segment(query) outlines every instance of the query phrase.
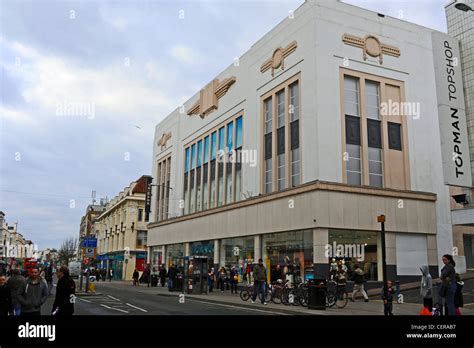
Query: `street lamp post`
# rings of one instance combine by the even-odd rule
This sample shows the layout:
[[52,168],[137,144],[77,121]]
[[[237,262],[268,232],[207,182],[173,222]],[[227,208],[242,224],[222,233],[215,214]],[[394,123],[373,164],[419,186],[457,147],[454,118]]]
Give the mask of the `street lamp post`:
[[382,268],[383,288],[384,298],[387,298],[388,293],[387,282],[387,277],[386,256],[385,235],[385,215],[381,215],[377,217],[377,222],[382,224],[381,225],[381,237],[382,259]]

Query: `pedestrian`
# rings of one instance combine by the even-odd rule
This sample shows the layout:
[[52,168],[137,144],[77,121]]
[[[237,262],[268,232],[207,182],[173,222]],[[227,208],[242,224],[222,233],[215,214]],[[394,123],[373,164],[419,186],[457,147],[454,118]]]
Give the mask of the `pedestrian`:
[[461,279],[459,274],[455,273],[456,283],[456,290],[454,298],[455,312],[456,315],[461,315],[461,313],[460,308],[463,307],[463,296],[462,291],[464,284],[464,283]]
[[45,279],[47,283],[48,287],[48,290],[50,294],[53,286],[53,273],[52,266],[50,265],[46,268],[45,273]]
[[97,281],[100,281],[101,277],[101,273],[99,268],[97,268],[95,272],[95,274]]
[[283,278],[283,272],[281,268],[280,264],[277,264],[275,268],[271,273],[271,283],[274,283]]
[[164,264],[162,264],[160,268],[159,274],[161,287],[164,287],[165,285],[165,284],[167,273],[166,269]]
[[109,283],[110,281],[111,283],[111,281],[113,277],[113,271],[110,267],[108,274]]
[[134,270],[132,278],[133,278],[133,286],[139,286],[139,273],[137,269],[135,267],[135,270]]
[[231,294],[235,293],[236,295],[237,293],[238,274],[237,269],[235,265],[233,266],[232,267],[230,273],[230,278]]
[[12,302],[11,291],[9,287],[6,283],[6,277],[4,274],[0,274],[0,316],[4,316],[13,315],[13,307]]
[[58,280],[56,288],[56,293],[55,298],[52,309],[52,315],[68,316],[74,314],[75,292],[75,282],[70,276],[68,267],[63,265],[59,269],[56,274],[57,274]]
[[221,292],[224,292],[224,286],[225,280],[227,276],[227,272],[225,268],[226,267],[221,267],[219,270],[217,284],[217,288],[219,288],[220,286]]
[[441,281],[440,291],[440,295],[443,299],[446,307],[447,307],[447,315],[455,315],[455,311],[454,298],[456,290],[455,266],[455,262],[452,255],[446,254],[442,256],[442,262],[446,265],[442,268],[440,277]]
[[364,277],[364,273],[363,271],[358,264],[354,264],[354,271],[352,277],[353,282],[354,280],[354,287],[352,292],[351,301],[354,302],[356,293],[361,292],[364,298],[364,302],[368,302],[368,296],[364,288],[364,284],[365,280]]
[[215,272],[213,267],[212,266],[208,273],[208,288],[210,293],[213,292],[214,285],[216,278]]
[[168,287],[169,291],[173,291],[175,284],[176,286],[176,282],[177,271],[174,266],[175,265],[171,265],[168,270]]
[[102,268],[101,273],[103,283],[104,282],[106,281],[106,277],[107,273],[106,268]]
[[267,277],[266,270],[266,269],[263,264],[263,260],[262,259],[258,259],[258,263],[254,268],[253,270],[254,288],[252,299],[252,303],[256,303],[255,302],[257,295],[260,295],[262,304],[267,305],[267,303],[265,300],[265,285]]
[[26,285],[19,298],[22,306],[21,309],[22,315],[41,315],[41,307],[46,301],[49,295],[48,287],[46,281],[39,276],[39,269],[35,267],[30,269],[30,275],[26,282]]
[[12,269],[11,272],[11,277],[8,279],[7,284],[11,292],[12,303],[13,305],[14,315],[19,316],[21,313],[21,303],[19,298],[23,290],[26,285],[26,279],[23,277],[18,269]]
[[432,286],[432,278],[429,272],[429,268],[428,265],[424,265],[420,267],[420,268],[422,275],[420,290],[421,297],[423,298],[423,307],[426,307],[431,311],[433,307]]
[[392,283],[389,279],[387,282],[387,291],[385,294],[385,289],[382,289],[382,298],[384,305],[384,315],[387,316],[392,316],[393,314],[393,298],[394,290],[392,284]]

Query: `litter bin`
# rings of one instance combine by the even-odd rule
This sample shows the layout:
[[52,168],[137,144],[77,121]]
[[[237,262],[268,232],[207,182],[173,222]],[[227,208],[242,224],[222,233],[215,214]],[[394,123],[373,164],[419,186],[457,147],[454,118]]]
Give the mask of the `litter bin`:
[[326,285],[325,280],[316,280],[309,285],[308,292],[308,309],[322,310],[326,310]]
[[158,275],[154,274],[152,275],[151,276],[151,285],[152,287],[156,287],[158,284]]

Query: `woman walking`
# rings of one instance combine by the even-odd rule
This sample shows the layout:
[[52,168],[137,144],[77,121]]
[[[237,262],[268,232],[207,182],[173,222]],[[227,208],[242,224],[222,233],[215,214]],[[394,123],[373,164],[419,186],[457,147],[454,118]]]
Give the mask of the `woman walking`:
[[132,275],[133,281],[133,286],[139,286],[139,273],[136,268],[133,273],[133,277]]
[[227,276],[227,272],[225,268],[223,267],[221,267],[219,271],[217,286],[218,289],[220,283],[221,292],[224,292],[224,286],[225,280]]

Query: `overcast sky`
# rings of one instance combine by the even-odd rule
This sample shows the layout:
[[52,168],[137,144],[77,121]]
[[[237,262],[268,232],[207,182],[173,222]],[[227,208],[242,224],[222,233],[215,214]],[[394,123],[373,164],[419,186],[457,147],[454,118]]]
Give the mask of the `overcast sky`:
[[[9,223],[18,222],[19,231],[41,248],[59,247],[61,240],[71,236],[78,236],[80,219],[91,200],[91,191],[95,189],[98,198],[107,196],[112,198],[132,181],[144,174],[151,174],[154,127],[160,120],[185,101],[247,50],[256,41],[301,4],[303,0],[200,0],[72,1],[0,0],[0,77],[1,81],[0,122],[0,210],[4,212]],[[385,1],[381,0],[347,0],[346,2],[442,31],[446,31],[444,7],[448,0]],[[61,107],[70,107],[74,103],[92,107],[80,116],[61,115]]]

